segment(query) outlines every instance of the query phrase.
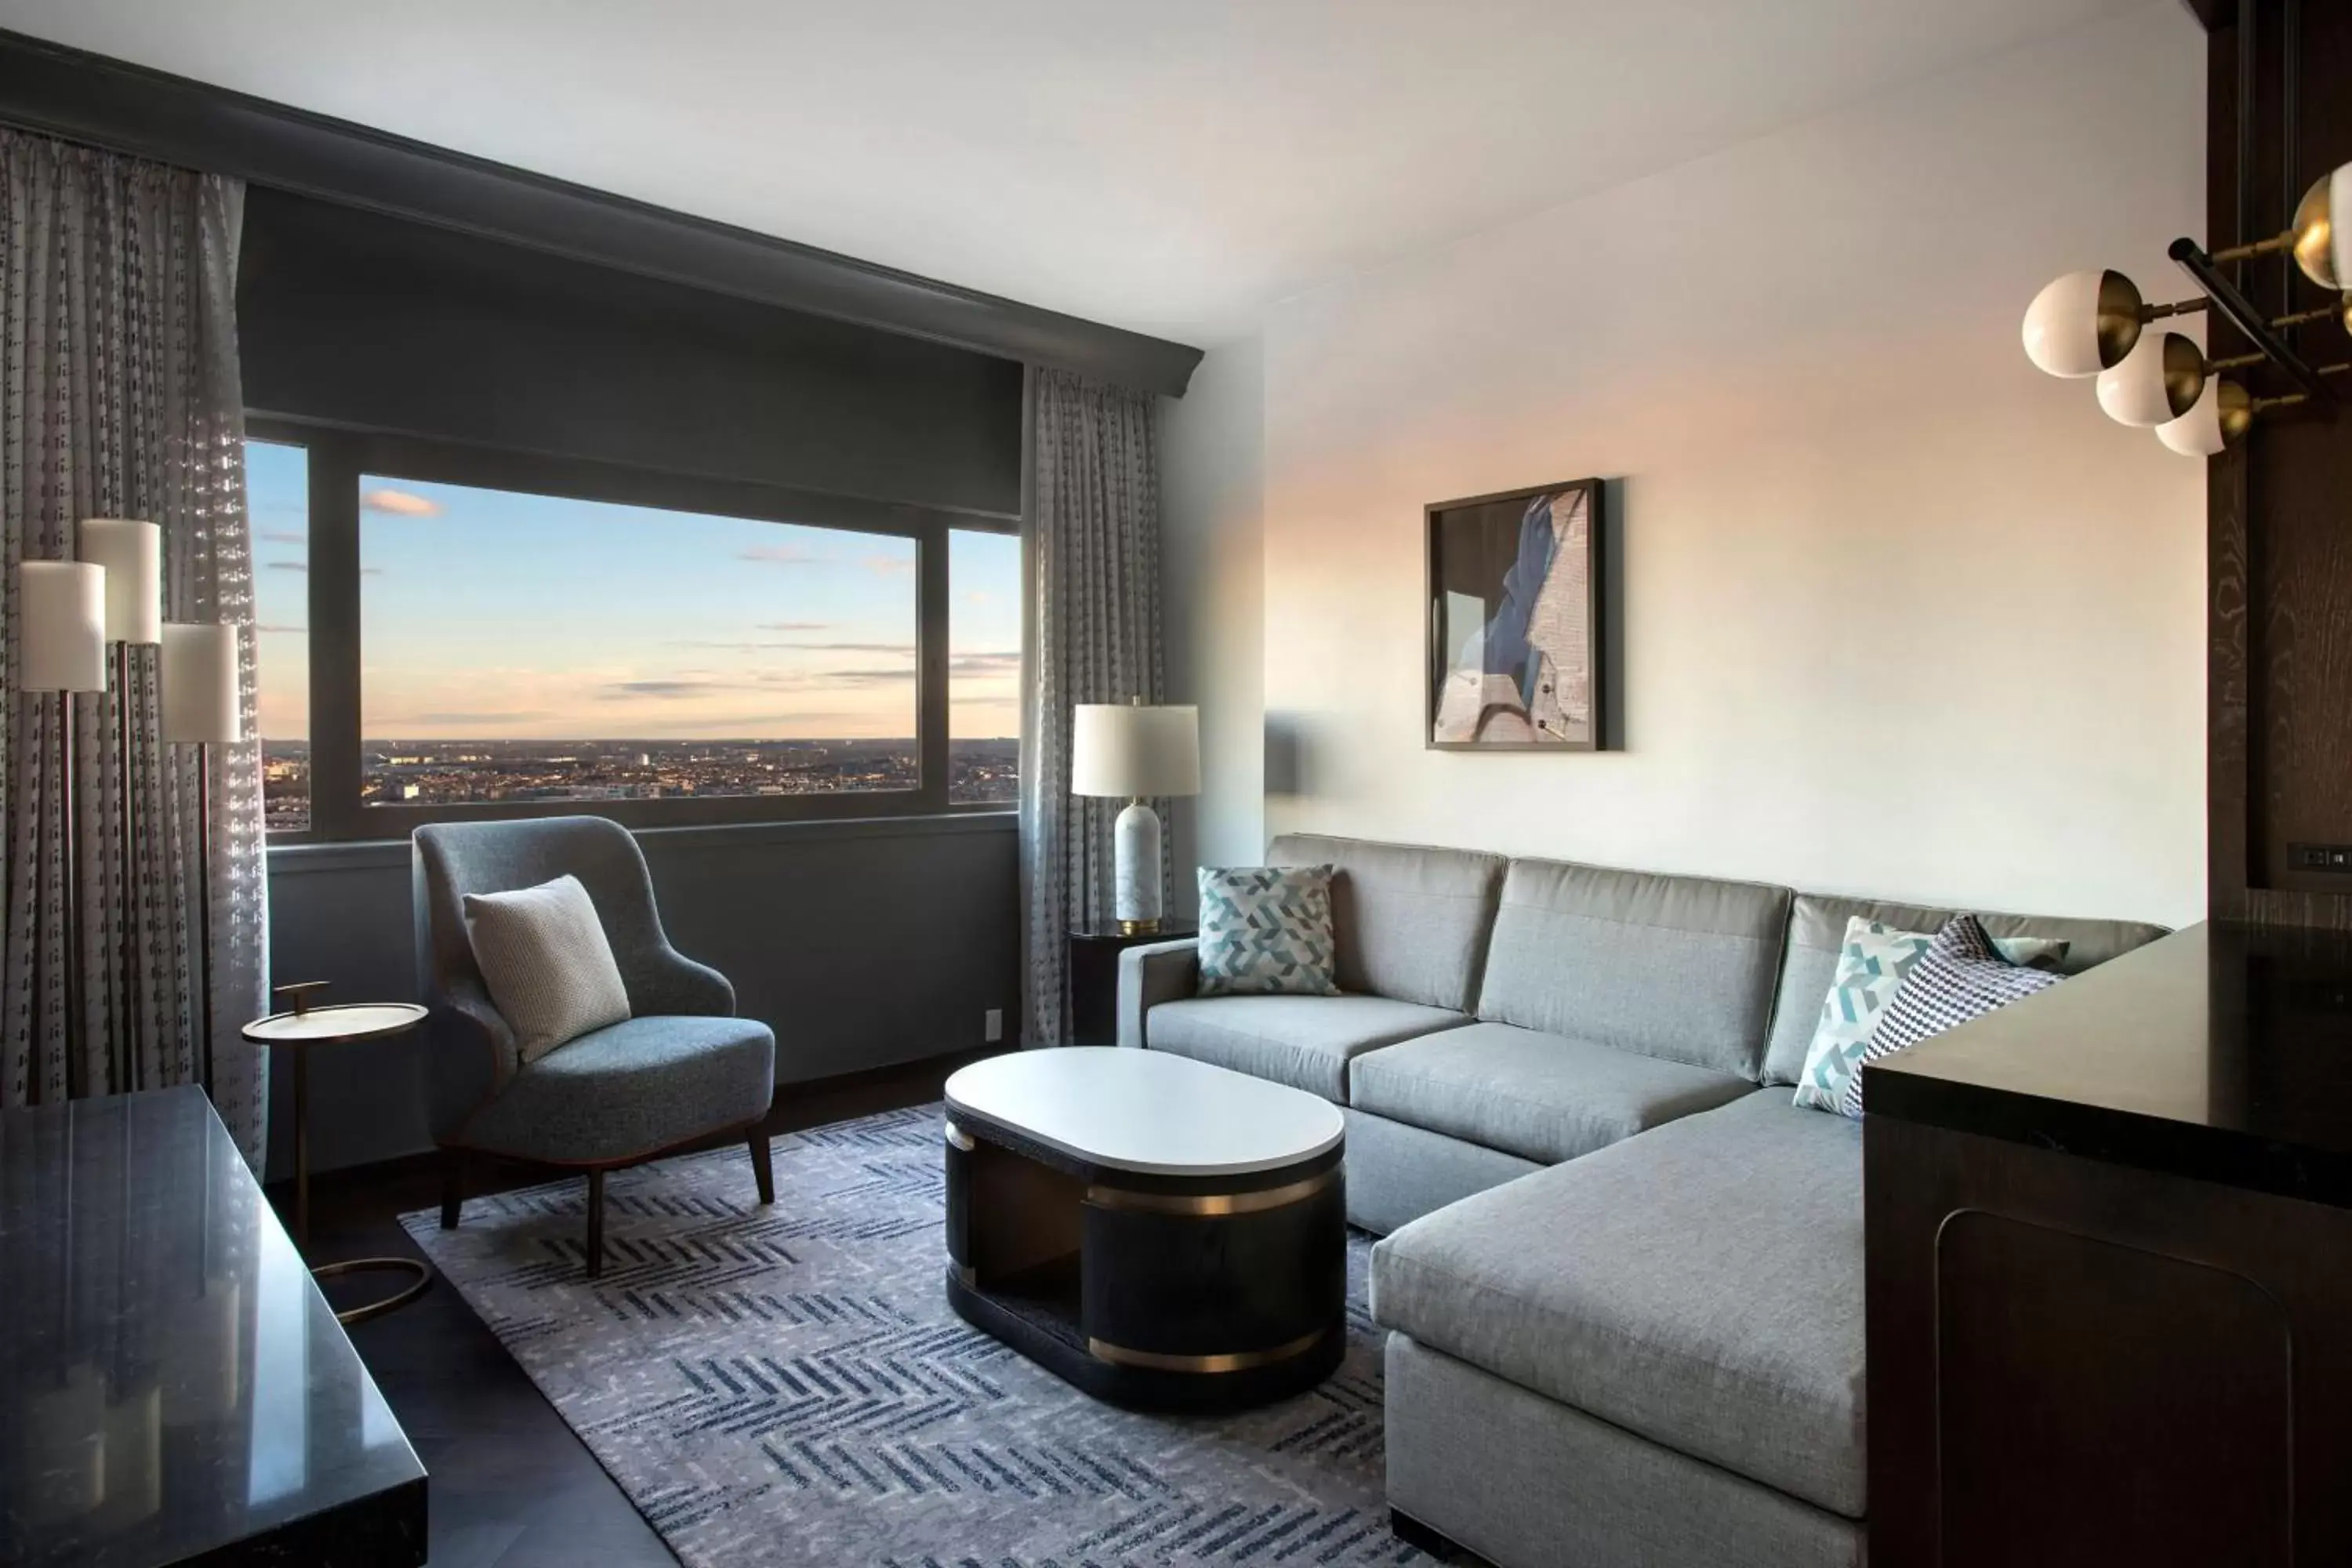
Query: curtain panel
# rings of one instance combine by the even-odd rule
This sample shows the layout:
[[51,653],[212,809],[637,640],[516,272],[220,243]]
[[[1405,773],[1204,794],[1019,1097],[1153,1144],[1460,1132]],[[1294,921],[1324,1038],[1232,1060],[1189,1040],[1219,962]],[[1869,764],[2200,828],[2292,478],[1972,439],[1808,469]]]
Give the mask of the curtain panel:
[[[266,1132],[266,1070],[261,1053],[240,1040],[241,1023],[266,1010],[266,862],[255,708],[255,623],[234,300],[243,191],[241,183],[0,130],[0,439],[5,439],[5,581],[1,641],[0,843],[0,1103],[15,1105],[202,1082],[249,1161],[259,1162]],[[246,742],[211,748],[212,863],[204,874],[196,747],[162,744],[156,648],[132,648],[127,689],[74,698],[71,788],[79,837],[79,1028],[68,1028],[66,973],[77,945],[65,926],[68,845],[58,780],[60,715],[56,695],[16,691],[20,628],[16,567],[21,560],[75,558],[82,518],[142,518],[163,526],[165,619],[236,626]],[[197,1026],[207,955],[213,974],[211,1029]],[[209,889],[209,955],[200,952],[197,902]],[[119,703],[128,704],[131,745],[118,744]]]
[[1034,676],[1029,683],[1021,775],[1023,882],[1026,913],[1026,1044],[1058,1045],[1067,1038],[1067,935],[1075,924],[1111,919],[1114,891],[1112,826],[1126,802],[1070,795],[1073,709],[1079,704],[1162,700],[1159,493],[1154,398],[1063,372],[1041,369],[1035,373],[1032,596]]

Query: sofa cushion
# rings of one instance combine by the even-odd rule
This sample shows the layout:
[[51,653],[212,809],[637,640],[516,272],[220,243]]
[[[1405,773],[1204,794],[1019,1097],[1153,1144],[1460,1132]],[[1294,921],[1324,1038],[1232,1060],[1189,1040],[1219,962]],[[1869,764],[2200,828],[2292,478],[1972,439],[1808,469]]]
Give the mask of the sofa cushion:
[[1365,1053],[1349,1063],[1349,1105],[1364,1111],[1546,1163],[1573,1159],[1664,1122],[1726,1103],[1756,1089],[1747,1079],[1505,1024],[1481,1023]]
[[1864,1516],[1863,1198],[1861,1127],[1846,1120],[1793,1107],[1783,1095],[1755,1094],[1474,1196],[1403,1226],[1373,1251],[1370,1302],[1377,1321],[1428,1346],[1694,1458],[1704,1459],[1852,1519]]
[[[1800,892],[1790,905],[1788,931],[1764,1070],[1764,1082],[1793,1085],[1801,1081],[1806,1057],[1837,964],[1848,921],[1855,916],[1907,931],[1936,931],[1956,910]],[[2060,973],[2074,974],[2167,934],[2164,927],[2142,922],[1979,913],[1979,921],[1995,938],[2034,937],[2062,940],[2070,943]]]
[[1275,865],[1332,865],[1336,869],[1332,889],[1338,982],[1341,990],[1465,1012],[1473,1005],[1506,862],[1502,856],[1307,835],[1283,835],[1268,847],[1268,863]]
[[1480,996],[1478,1016],[1755,1079],[1760,1067],[1790,895],[1786,889],[1762,885],[1622,871],[1560,862],[1514,860],[1506,878]]
[[467,1120],[453,1142],[497,1152],[563,1163],[597,1163],[653,1152],[697,1135],[753,1121],[765,1114],[772,1100],[774,1042],[767,1025],[730,1016],[640,1016],[584,1035],[519,1070],[503,1091]]
[[1337,1103],[1345,1103],[1347,1063],[1359,1054],[1470,1021],[1461,1013],[1373,996],[1237,995],[1173,1001],[1153,1007],[1145,1016],[1145,1042],[1150,1048],[1169,1051],[1304,1089]]

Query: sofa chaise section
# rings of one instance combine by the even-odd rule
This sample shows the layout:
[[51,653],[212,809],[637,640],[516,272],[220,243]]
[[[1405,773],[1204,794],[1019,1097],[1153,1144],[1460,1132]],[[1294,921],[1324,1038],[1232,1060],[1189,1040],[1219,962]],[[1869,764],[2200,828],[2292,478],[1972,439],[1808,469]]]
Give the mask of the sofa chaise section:
[[[1473,1489],[1538,1500],[1559,1485],[1542,1456],[1554,1449],[1591,1451],[1603,1470],[1634,1470],[1677,1481],[1711,1476],[1679,1506],[1712,1510],[1706,1537],[1747,1544],[1713,1561],[1830,1564],[1855,1561],[1864,1510],[1863,1248],[1860,1125],[1757,1093],[1469,1198],[1397,1230],[1374,1249],[1371,1291],[1375,1320],[1396,1333],[1390,1354],[1410,1363],[1388,1389],[1391,1503],[1501,1562],[1704,1561],[1630,1551],[1622,1531],[1648,1528],[1621,1514],[1547,1520],[1543,1547],[1532,1551],[1509,1520],[1490,1521],[1458,1500]],[[1549,1428],[1541,1443],[1525,1440],[1530,1426]]]

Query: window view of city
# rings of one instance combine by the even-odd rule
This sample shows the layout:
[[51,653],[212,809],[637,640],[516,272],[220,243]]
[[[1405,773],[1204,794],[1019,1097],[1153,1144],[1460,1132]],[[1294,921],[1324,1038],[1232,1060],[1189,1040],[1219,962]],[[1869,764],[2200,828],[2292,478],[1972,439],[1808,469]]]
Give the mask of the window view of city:
[[[368,806],[680,799],[916,790],[922,784],[917,743],[916,542],[906,538],[368,476],[361,479],[362,731],[361,799]],[[273,832],[310,826],[308,633],[308,468],[302,447],[255,441],[247,448],[261,638],[259,691],[268,823]],[[961,529],[950,532],[949,800],[960,804],[1010,804],[1018,797],[1021,554],[1017,537]]]
[[[367,741],[362,745],[362,800],[368,805],[460,805],[478,802],[621,801],[914,789],[919,782],[917,750],[912,739],[862,741],[581,741],[577,742]],[[950,798],[960,803],[1009,802],[1017,797],[1018,741],[1012,738],[951,742]],[[270,831],[301,830],[310,820],[310,760],[307,742],[265,742],[265,797]]]

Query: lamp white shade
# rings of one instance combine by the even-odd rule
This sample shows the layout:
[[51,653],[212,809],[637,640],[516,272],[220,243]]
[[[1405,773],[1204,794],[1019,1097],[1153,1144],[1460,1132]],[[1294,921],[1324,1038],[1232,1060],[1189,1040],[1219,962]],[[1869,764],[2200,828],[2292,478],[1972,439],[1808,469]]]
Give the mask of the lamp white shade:
[[2162,425],[2190,411],[2201,393],[2206,375],[2202,353],[2191,340],[2178,332],[2146,333],[2120,363],[2100,374],[2095,387],[2102,410],[2120,424],[2138,428]]
[[2066,378],[2090,377],[2121,362],[2139,338],[2141,298],[2136,286],[2124,275],[2108,269],[2082,271],[2063,276],[2043,288],[2031,304],[2021,324],[2021,340],[2030,360],[2047,374]]
[[162,641],[162,531],[158,524],[140,520],[91,518],[81,522],[79,556],[84,562],[101,567],[106,572],[105,640],[151,646]]
[[2294,258],[2305,274],[2322,288],[2339,290],[2352,289],[2352,163],[2346,163],[2314,184],[2299,204],[2292,224]]
[[163,741],[176,743],[233,743],[243,739],[237,680],[238,647],[235,626],[202,624],[165,624],[162,628],[160,679]]
[[1200,791],[1197,709],[1191,705],[1150,706],[1083,703],[1074,709],[1071,793],[1076,795],[1134,798],[1195,795]]
[[106,686],[104,606],[105,574],[100,567],[81,562],[26,560],[17,566],[20,660],[16,685],[26,691],[101,691]]
[[2221,420],[2220,392],[2223,384],[2219,377],[2210,378],[2193,405],[2185,415],[2156,426],[2156,434],[2165,447],[2179,455],[2200,458],[2216,456],[2225,450],[2228,443]]

